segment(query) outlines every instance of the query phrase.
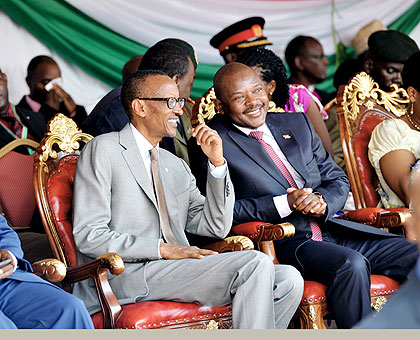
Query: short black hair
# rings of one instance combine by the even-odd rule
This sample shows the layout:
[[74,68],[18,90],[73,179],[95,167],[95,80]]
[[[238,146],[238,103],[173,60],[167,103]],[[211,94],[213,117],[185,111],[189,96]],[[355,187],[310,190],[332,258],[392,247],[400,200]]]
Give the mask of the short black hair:
[[414,88],[418,91],[420,91],[420,52],[416,52],[410,56],[405,63],[404,66],[402,73],[402,77],[403,87],[406,89],[410,86]]
[[150,47],[144,55],[142,60],[139,66],[139,70],[159,70],[163,72],[171,78],[175,75],[178,75],[180,79],[183,79],[187,72],[189,67],[188,56],[188,52],[183,48],[172,43],[163,43],[158,42],[154,46]]
[[290,70],[290,71],[293,76],[296,72],[295,58],[298,56],[304,55],[304,54],[306,50],[306,46],[305,45],[306,41],[311,40],[318,41],[314,38],[309,36],[305,36],[301,35],[292,39],[288,44],[285,50],[285,58]]
[[40,55],[35,57],[29,62],[27,69],[27,76],[32,76],[38,66],[45,63],[53,64],[57,65],[57,63],[51,57],[44,55]]
[[146,69],[137,71],[129,76],[123,83],[121,90],[121,103],[130,120],[132,118],[131,105],[132,101],[137,98],[142,96],[144,92],[143,84],[149,76],[156,75],[162,75],[167,76],[167,74],[159,70],[154,70]]
[[272,99],[278,107],[284,108],[289,98],[289,82],[287,76],[285,67],[281,58],[272,51],[268,49],[256,48],[247,48],[239,56],[236,62],[245,64],[250,67],[260,67],[262,70],[262,77],[264,81],[268,83],[273,80],[276,82],[276,88],[272,96]]

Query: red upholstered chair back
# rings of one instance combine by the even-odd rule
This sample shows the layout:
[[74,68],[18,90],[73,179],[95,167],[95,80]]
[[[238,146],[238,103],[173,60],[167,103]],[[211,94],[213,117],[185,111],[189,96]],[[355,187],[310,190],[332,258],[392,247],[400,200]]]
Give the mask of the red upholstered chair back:
[[13,150],[22,145],[28,146],[34,150],[39,143],[27,140],[15,140],[0,149],[0,206],[4,215],[10,224],[15,230],[29,227],[36,205],[33,183],[33,156],[19,153]]
[[34,184],[37,201],[45,231],[54,255],[58,259],[63,262],[69,267],[77,266],[77,254],[73,236],[72,213],[73,186],[78,156],[82,147],[87,142],[93,137],[78,130],[76,124],[69,118],[58,113],[48,124],[48,128],[47,137],[42,140],[40,146],[37,150],[34,160]]
[[355,209],[370,207],[376,207],[379,201],[379,196],[376,191],[377,186],[379,182],[375,171],[368,158],[368,146],[373,129],[381,122],[386,119],[393,119],[405,113],[405,106],[408,102],[408,96],[404,89],[398,89],[396,85],[393,92],[383,92],[368,74],[362,72],[353,77],[350,81],[348,85],[340,86],[337,97],[337,114],[345,162],[348,175],[355,203]]

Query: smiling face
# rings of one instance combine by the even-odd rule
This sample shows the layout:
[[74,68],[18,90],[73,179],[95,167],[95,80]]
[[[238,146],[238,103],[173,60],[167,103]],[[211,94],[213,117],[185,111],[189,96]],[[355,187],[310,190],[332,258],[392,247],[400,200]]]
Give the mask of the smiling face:
[[[134,99],[132,103],[132,109],[133,113],[132,120],[133,124],[154,147],[164,137],[174,137],[176,133],[178,121],[178,116],[182,115],[182,111],[177,103],[174,109],[169,109],[167,105],[166,101],[159,101]],[[167,76],[161,75],[149,75],[142,85],[141,97],[146,98],[165,98],[172,97],[179,98],[179,93],[178,88],[175,82]]]
[[[235,63],[235,67],[230,70],[233,72],[228,72],[219,79],[221,85],[220,90],[219,98],[222,103],[225,112],[230,118],[233,123],[239,126],[253,129],[257,128],[265,123],[266,114],[268,109],[268,99],[265,84],[253,70],[247,66]],[[230,66],[234,64],[229,64],[224,67]]]

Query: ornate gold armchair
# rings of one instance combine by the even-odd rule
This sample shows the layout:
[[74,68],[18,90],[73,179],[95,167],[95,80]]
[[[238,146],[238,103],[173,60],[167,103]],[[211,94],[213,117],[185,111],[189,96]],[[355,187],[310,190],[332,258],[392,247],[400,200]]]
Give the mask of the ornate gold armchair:
[[[408,103],[408,96],[405,90],[393,85],[393,92],[383,92],[371,77],[363,71],[353,77],[348,84],[339,88],[337,99],[337,114],[345,162],[355,204],[356,210],[345,215],[344,217],[377,227],[381,227],[386,229],[398,227],[402,227],[410,214],[408,209],[400,208],[386,209],[376,208],[380,200],[376,188],[379,182],[374,169],[368,160],[368,145],[373,129],[381,122],[386,119],[393,119],[405,114],[405,107]],[[410,239],[414,237],[408,229],[403,229],[405,236]]]
[[[70,284],[89,278],[93,279],[102,308],[101,312],[92,315],[92,319],[96,328],[139,328],[143,329],[164,328],[231,328],[231,305],[213,307],[203,306],[191,303],[181,303],[169,301],[155,301],[141,302],[120,306],[108,282],[107,273],[108,269],[113,275],[120,275],[124,270],[124,264],[118,254],[106,254],[91,262],[77,266],[76,249],[72,232],[72,199],[74,178],[78,157],[83,145],[93,137],[80,131],[71,119],[61,114],[57,114],[49,123],[46,136],[37,149],[34,160],[34,183],[37,201],[44,227],[55,257],[63,262],[67,269],[67,274],[62,282],[67,290],[70,290]],[[253,244],[246,236],[234,236],[205,247],[220,252],[253,249]]]

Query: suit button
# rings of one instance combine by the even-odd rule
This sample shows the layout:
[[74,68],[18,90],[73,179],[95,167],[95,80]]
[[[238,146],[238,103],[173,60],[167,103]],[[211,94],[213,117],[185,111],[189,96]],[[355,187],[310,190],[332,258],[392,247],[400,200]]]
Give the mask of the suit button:
[[310,233],[308,233],[304,236],[308,239],[312,238],[312,234]]

